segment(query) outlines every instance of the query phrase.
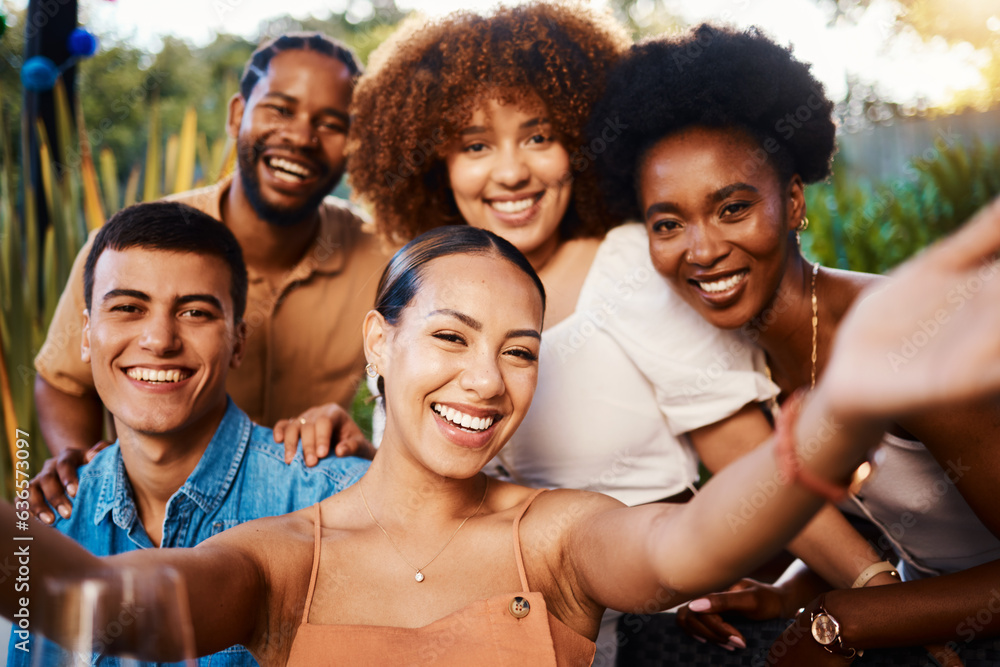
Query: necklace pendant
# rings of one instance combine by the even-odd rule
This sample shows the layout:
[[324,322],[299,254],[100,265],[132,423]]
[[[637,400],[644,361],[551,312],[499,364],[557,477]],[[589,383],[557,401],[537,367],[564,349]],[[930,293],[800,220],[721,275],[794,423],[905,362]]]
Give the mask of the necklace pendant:
[[425,578],[422,572],[418,571],[417,571],[414,577],[417,583],[423,582]]

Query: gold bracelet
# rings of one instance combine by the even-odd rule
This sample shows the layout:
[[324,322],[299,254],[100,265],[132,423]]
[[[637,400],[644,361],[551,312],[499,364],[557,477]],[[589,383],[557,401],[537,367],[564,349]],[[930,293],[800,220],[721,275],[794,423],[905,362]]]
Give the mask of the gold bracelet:
[[864,587],[873,577],[882,572],[887,572],[898,580],[901,577],[895,567],[887,561],[881,561],[869,565],[866,569],[861,572],[852,585],[852,589]]

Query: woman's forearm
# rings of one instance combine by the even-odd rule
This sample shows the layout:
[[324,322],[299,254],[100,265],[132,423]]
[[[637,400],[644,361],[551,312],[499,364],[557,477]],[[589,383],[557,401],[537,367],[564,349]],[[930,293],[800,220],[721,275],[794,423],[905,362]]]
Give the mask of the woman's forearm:
[[901,584],[849,590],[832,591],[826,594],[825,605],[827,610],[841,625],[841,636],[845,646],[862,649],[880,647],[908,646],[950,642],[965,643],[975,640],[1000,635],[1000,561],[996,561],[959,572]]
[[[672,589],[694,594],[712,591],[732,582],[788,542],[822,504],[822,498],[794,481],[776,462],[772,443],[767,443],[717,474],[690,503],[665,521],[679,525],[664,526],[659,540],[654,540],[653,562],[661,564],[660,577],[662,583]],[[823,392],[822,385],[805,402],[794,430],[797,451],[803,465],[821,478],[836,484],[844,484],[867,450],[878,442],[884,425],[879,421],[838,415],[833,401]],[[682,541],[675,540],[676,535],[688,536]]]

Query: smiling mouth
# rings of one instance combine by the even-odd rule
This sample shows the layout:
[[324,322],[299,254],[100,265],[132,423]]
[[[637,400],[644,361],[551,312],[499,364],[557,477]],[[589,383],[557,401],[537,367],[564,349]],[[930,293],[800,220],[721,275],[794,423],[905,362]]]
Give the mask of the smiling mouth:
[[743,270],[735,274],[726,278],[718,279],[710,281],[702,281],[691,279],[690,282],[698,287],[705,292],[712,294],[715,293],[722,293],[731,290],[744,281],[750,271]]
[[266,166],[274,173],[275,177],[286,182],[293,183],[300,183],[312,178],[317,174],[314,170],[299,163],[280,157],[265,156],[263,160]]
[[475,417],[449,407],[436,403],[432,405],[432,409],[443,418],[454,425],[471,432],[481,432],[486,430],[491,427],[495,420],[495,416],[479,417]]
[[125,371],[127,376],[132,379],[157,384],[176,383],[191,377],[192,372],[184,369],[172,369],[168,370],[137,367],[133,367]]
[[489,206],[500,213],[507,214],[517,214],[526,211],[536,204],[544,194],[544,192],[514,200],[486,200]]

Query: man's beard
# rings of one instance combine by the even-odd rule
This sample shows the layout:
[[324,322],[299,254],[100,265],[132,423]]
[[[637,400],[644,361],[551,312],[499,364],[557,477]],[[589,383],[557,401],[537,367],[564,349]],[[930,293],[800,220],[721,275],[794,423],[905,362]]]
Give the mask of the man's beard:
[[257,147],[251,142],[237,141],[237,158],[241,182],[245,196],[259,218],[270,224],[280,227],[289,227],[299,224],[314,215],[325,197],[333,190],[339,177],[331,183],[329,188],[320,188],[305,201],[301,206],[294,208],[275,207],[263,199],[256,166],[264,147]]

